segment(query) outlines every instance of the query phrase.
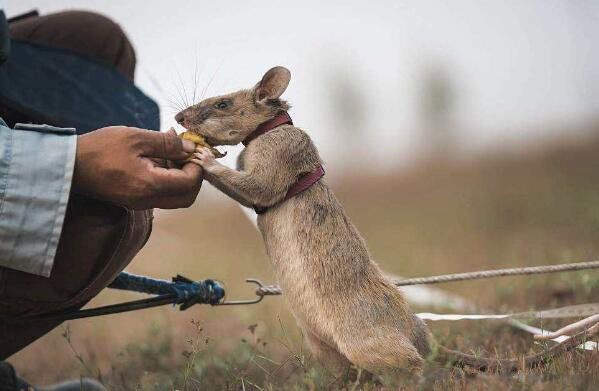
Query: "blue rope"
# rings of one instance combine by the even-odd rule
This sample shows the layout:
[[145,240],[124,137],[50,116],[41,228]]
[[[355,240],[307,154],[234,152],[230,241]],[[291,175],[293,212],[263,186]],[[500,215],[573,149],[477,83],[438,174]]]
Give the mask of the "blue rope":
[[113,314],[149,308],[168,304],[179,305],[180,310],[184,310],[196,304],[209,304],[214,305],[225,304],[221,302],[225,295],[225,290],[216,281],[209,279],[197,281],[193,281],[185,277],[178,275],[171,281],[162,280],[121,272],[108,287],[110,288],[138,292],[153,295],[153,297],[121,303],[86,309],[60,310],[53,312],[38,314],[21,318],[13,318],[12,321],[17,322],[22,321],[29,322],[35,320],[66,320]]
[[109,288],[132,291],[154,295],[170,295],[174,297],[173,305],[180,305],[180,309],[184,310],[195,304],[207,304],[216,305],[225,297],[225,291],[216,281],[209,279],[197,281],[193,281],[185,277],[178,275],[171,281],[156,279],[132,274],[125,272],[121,272],[113,282],[108,286]]

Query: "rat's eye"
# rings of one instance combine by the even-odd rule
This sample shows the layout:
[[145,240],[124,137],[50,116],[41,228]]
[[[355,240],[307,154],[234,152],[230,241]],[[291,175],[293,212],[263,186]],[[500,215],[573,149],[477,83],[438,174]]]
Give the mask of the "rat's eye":
[[224,100],[223,100],[216,103],[215,106],[218,109],[226,109],[228,107],[229,103],[228,101]]

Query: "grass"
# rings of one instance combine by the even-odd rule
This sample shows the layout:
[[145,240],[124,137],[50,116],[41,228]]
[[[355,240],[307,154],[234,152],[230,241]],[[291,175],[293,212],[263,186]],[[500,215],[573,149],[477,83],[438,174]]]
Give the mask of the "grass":
[[[333,187],[368,243],[373,256],[386,271],[404,276],[420,276],[495,268],[599,259],[599,139],[575,145],[557,145],[517,154],[485,157],[461,163],[433,162],[390,175],[361,177],[352,181],[333,175]],[[282,298],[272,297],[255,306],[210,308],[204,305],[181,313],[170,307],[68,323],[68,329],[58,328],[11,359],[22,375],[38,385],[67,377],[92,376],[100,379],[112,390],[184,390],[225,389],[235,390],[316,389],[373,389],[377,386],[367,381],[337,382],[312,359]],[[208,184],[191,210],[162,212],[156,220],[153,237],[128,270],[166,279],[178,272],[191,278],[211,277],[225,282],[229,298],[251,297],[253,290],[242,282],[247,277],[257,277],[266,282],[275,282],[259,235],[233,203],[220,197],[210,198]],[[593,302],[599,297],[599,272],[591,271],[444,284],[441,288],[464,296],[482,307],[497,311],[522,311]],[[430,360],[419,384],[406,380],[406,389],[504,389],[533,390],[590,389],[599,382],[599,353],[576,351],[567,353],[543,368],[524,371],[513,377],[451,369]],[[544,349],[544,344],[533,343],[531,336],[495,321],[430,323],[435,338],[446,346],[486,356],[517,357]],[[131,299],[131,294],[105,291],[91,305]],[[537,321],[533,324],[555,329],[565,321]]]

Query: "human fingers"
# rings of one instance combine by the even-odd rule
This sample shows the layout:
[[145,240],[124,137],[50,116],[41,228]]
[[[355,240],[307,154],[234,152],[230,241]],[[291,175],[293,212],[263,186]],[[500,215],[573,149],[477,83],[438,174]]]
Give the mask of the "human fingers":
[[195,151],[195,144],[188,140],[183,140],[176,135],[176,133],[170,131],[165,133],[147,131],[145,132],[139,132],[137,136],[143,154],[148,157],[155,158],[160,158],[172,160],[185,160],[189,155]]

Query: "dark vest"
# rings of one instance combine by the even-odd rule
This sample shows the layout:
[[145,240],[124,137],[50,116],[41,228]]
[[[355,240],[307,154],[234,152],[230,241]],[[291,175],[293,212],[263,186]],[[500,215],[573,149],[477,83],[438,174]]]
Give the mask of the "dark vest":
[[10,43],[9,39],[8,26],[5,15],[3,10],[0,9],[0,65],[5,62],[8,56],[9,50],[9,43]]

